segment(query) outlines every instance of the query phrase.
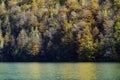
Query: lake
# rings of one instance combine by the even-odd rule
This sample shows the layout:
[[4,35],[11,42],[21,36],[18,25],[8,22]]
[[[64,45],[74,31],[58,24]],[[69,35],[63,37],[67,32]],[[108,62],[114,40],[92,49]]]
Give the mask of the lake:
[[120,80],[120,64],[118,63],[0,63],[0,80]]

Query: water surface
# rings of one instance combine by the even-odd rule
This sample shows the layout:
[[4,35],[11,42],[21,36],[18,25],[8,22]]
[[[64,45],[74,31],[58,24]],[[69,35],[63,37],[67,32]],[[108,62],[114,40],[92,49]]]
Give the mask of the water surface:
[[120,64],[118,63],[0,63],[0,80],[120,80]]

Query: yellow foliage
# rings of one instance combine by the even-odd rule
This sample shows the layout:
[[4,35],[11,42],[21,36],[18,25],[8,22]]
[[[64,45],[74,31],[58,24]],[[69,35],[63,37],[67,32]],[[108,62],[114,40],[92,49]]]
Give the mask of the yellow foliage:
[[67,6],[68,5],[70,9],[74,10],[78,10],[80,6],[78,4],[77,0],[68,0],[67,2]]
[[40,48],[40,43],[35,42],[31,42],[28,46],[28,48],[30,52],[31,55],[35,55],[34,56],[39,54],[41,47]]
[[97,0],[93,0],[91,1],[92,3],[92,11],[95,12],[98,10],[99,10],[99,1]]
[[108,18],[108,17],[110,13],[110,11],[109,10],[105,10],[102,12],[103,18]]
[[2,15],[6,13],[6,11],[5,7],[6,9],[5,4],[3,0],[2,3],[0,5],[0,15]]
[[63,23],[63,28],[65,31],[69,31],[72,27],[72,24],[71,24],[66,21]]
[[45,0],[38,0],[37,5],[39,8],[44,8],[45,6]]
[[10,0],[8,1],[9,5],[8,3],[9,7],[10,7],[14,6],[18,3],[22,1],[23,0]]
[[88,2],[89,4],[88,0],[87,1],[85,0],[80,0],[82,6],[84,7],[88,6]]
[[82,50],[86,48],[87,49],[92,49],[90,50],[94,49],[93,44],[93,40],[92,35],[90,31],[90,26],[87,25],[89,24],[86,24],[84,29],[83,30],[83,31],[78,33],[77,37],[78,47],[79,45],[78,49],[78,53],[81,53]]
[[3,48],[4,44],[4,40],[2,36],[2,33],[0,31],[0,48]]
[[32,6],[30,5],[25,4],[21,6],[22,11],[26,11],[25,10],[30,8]]
[[116,10],[119,9],[120,9],[120,0],[114,0],[114,6]]
[[55,9],[51,7],[49,10],[50,12],[50,14],[55,14],[56,12],[56,10]]
[[63,8],[60,8],[59,12],[61,13],[62,12],[67,14],[69,11],[69,9],[65,7],[61,7]]

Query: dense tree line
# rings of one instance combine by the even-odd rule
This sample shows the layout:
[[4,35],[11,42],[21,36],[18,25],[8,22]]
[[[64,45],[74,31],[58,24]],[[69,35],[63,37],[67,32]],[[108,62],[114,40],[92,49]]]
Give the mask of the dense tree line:
[[120,0],[0,0],[0,61],[120,61]]

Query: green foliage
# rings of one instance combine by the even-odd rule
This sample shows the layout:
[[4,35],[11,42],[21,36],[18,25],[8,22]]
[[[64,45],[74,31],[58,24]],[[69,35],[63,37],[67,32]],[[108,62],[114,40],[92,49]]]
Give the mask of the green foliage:
[[108,18],[108,16],[110,12],[108,10],[104,10],[103,13],[103,18]]
[[0,21],[0,48],[3,48],[4,42],[4,40],[2,36],[1,24],[1,19]]
[[119,55],[120,57],[120,51],[119,53],[120,45],[120,20],[118,20],[115,25],[115,31],[114,34],[115,40],[114,44],[115,42],[114,47],[114,52],[117,59],[120,58]]
[[0,18],[0,32],[2,32],[1,28],[2,26],[2,20]]
[[65,5],[65,2],[68,0],[59,0],[60,4],[61,5]]
[[41,36],[37,28],[35,29],[32,28],[32,30],[30,36],[29,42],[27,46],[27,49],[29,53],[30,54],[34,56],[39,54],[41,49]]
[[114,6],[115,10],[119,10],[120,8],[120,1],[118,0],[114,0]]
[[115,29],[115,34],[114,34],[117,41],[119,42],[120,40],[120,22],[119,20],[116,24]]
[[4,42],[2,36],[1,38],[1,33],[0,36],[0,48],[3,48]]

